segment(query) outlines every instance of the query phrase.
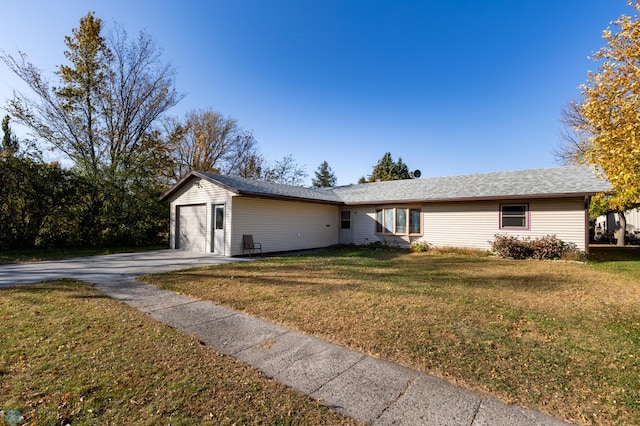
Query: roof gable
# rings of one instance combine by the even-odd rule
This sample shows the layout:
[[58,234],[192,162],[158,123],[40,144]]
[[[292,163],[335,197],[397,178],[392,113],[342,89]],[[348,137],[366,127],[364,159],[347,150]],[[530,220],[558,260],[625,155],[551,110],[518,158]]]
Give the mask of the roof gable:
[[191,180],[196,177],[206,180],[239,195],[258,197],[274,198],[341,204],[340,199],[333,192],[290,185],[281,184],[250,179],[235,176],[231,176],[195,171],[191,171],[160,197],[161,202],[169,199],[174,195]]
[[531,198],[553,198],[573,196],[586,196],[612,189],[609,183],[596,177],[593,171],[585,166],[565,166],[553,168],[489,173],[457,176],[378,182],[319,189],[280,184],[224,175],[192,171],[161,196],[162,201],[168,200],[182,187],[194,177],[200,177],[220,186],[236,194],[255,197],[274,198],[335,204],[360,204],[402,202],[419,202]]

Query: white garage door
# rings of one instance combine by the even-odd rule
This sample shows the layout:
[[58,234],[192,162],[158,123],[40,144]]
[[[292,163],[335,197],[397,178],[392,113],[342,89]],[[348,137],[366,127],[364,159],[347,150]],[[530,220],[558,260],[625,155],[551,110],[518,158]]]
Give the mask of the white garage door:
[[191,206],[179,206],[177,214],[178,220],[176,231],[177,248],[181,249],[198,251],[202,252],[206,252],[206,205],[193,205]]

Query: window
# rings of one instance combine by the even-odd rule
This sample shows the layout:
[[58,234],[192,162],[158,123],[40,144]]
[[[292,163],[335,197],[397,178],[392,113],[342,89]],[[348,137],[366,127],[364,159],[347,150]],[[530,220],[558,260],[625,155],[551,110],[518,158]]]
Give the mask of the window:
[[341,211],[341,229],[349,229],[351,228],[350,223],[350,211],[348,210],[343,210],[345,211]]
[[382,234],[403,235],[420,235],[422,227],[421,224],[421,208],[416,208],[395,207],[397,208],[376,209],[376,233]]
[[500,205],[500,228],[509,228],[528,229],[529,225],[528,204],[512,204],[506,205]]
[[224,207],[222,206],[216,206],[215,209],[215,229],[223,229],[224,227]]
[[409,234],[421,234],[421,210],[418,208],[410,208],[409,225]]
[[384,212],[384,233],[394,233],[394,215],[393,213],[394,209],[385,209]]
[[403,208],[397,208],[396,211],[396,228],[395,233],[401,234],[405,234],[407,230],[407,209]]

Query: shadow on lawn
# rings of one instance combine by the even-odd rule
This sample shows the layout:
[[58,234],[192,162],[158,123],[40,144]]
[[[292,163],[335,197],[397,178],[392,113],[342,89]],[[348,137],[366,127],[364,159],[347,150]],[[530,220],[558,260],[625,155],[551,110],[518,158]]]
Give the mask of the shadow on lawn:
[[33,294],[47,292],[59,292],[74,293],[76,297],[82,297],[87,296],[98,297],[102,295],[95,293],[91,284],[69,278],[63,278],[58,280],[26,284],[18,284],[8,287],[0,288],[0,291],[10,291],[16,293]]
[[[464,256],[445,256],[407,257],[405,262],[386,258],[386,252],[383,259],[380,255],[370,258],[366,254],[362,257],[329,256],[318,258],[310,262],[264,263],[242,264],[223,268],[214,267],[192,271],[183,271],[164,275],[169,288],[181,288],[183,284],[207,285],[216,284],[226,286],[237,284],[248,284],[257,288],[261,286],[286,289],[285,293],[325,294],[349,291],[360,291],[371,294],[388,294],[392,288],[395,295],[423,295],[435,292],[446,291],[463,286],[472,289],[508,289],[533,293],[552,293],[565,291],[568,286],[573,286],[576,282],[568,275],[533,270],[523,265],[523,261],[506,261],[497,263],[491,258],[472,258]],[[214,293],[216,288],[210,288]]]
[[627,246],[623,247],[613,246],[599,246],[590,246],[589,251],[589,257],[591,261],[602,262],[638,261],[640,261],[640,246]]

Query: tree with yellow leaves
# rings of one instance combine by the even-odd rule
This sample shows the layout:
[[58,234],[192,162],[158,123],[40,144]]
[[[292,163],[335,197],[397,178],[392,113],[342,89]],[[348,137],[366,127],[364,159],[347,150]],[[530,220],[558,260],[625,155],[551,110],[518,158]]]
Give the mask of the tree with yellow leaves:
[[583,163],[593,166],[603,177],[608,179],[612,186],[611,194],[601,195],[601,200],[608,209],[619,213],[620,227],[616,236],[619,245],[624,245],[624,234],[626,226],[626,219],[623,212],[640,204],[640,20],[637,14],[640,10],[640,2],[629,2],[630,6],[635,9],[636,14],[632,16],[623,15],[612,24],[617,30],[605,29],[602,35],[607,44],[592,56],[593,60],[601,63],[596,72],[589,71],[587,83],[581,86],[582,99],[580,103],[572,102],[563,112],[563,122],[572,130],[565,136],[566,144],[555,154],[565,161]]

